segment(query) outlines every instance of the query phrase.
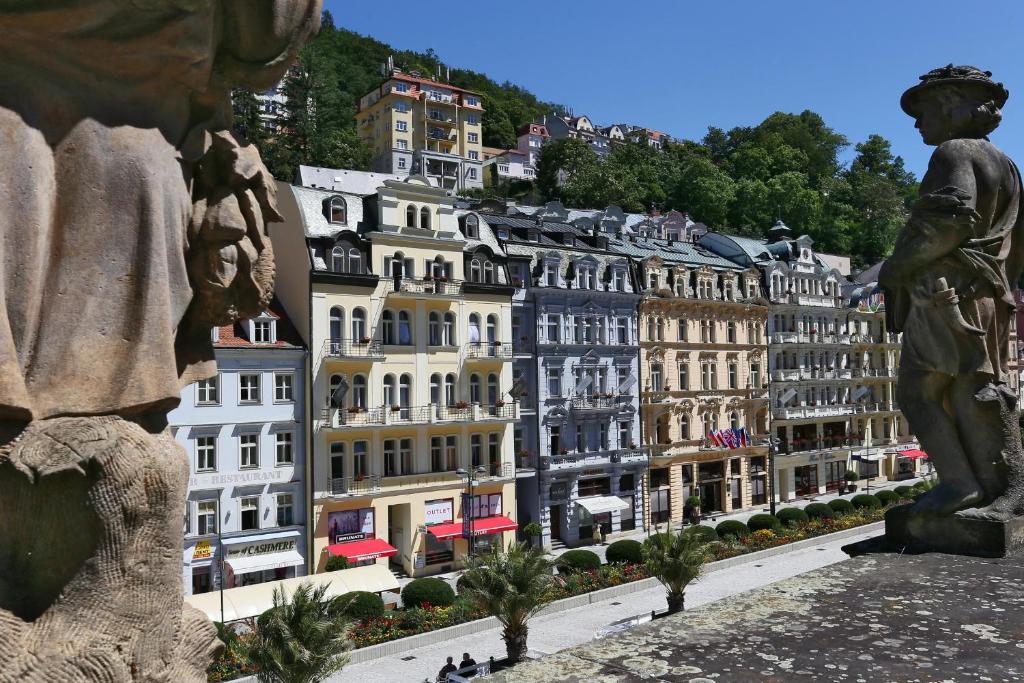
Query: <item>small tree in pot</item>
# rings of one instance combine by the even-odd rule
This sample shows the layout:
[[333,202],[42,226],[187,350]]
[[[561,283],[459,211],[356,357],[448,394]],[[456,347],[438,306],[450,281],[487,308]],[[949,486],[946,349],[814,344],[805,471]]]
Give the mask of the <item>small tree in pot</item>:
[[531,546],[536,548],[540,546],[540,539],[543,534],[543,528],[538,522],[532,522],[523,527],[523,532],[529,541]]
[[846,489],[849,494],[856,491],[858,487],[856,483],[860,478],[860,476],[855,470],[847,470],[844,475],[844,479],[846,482]]

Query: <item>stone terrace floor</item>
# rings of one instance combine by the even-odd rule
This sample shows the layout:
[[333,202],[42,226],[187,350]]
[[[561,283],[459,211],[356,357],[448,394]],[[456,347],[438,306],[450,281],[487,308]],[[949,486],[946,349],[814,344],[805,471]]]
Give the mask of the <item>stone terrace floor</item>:
[[868,554],[668,617],[542,658],[486,679],[505,683],[558,681],[596,683],[659,681],[694,683],[821,681],[868,683],[887,681],[1024,681],[1024,556],[1001,559],[983,559],[937,554],[907,555],[880,553]]

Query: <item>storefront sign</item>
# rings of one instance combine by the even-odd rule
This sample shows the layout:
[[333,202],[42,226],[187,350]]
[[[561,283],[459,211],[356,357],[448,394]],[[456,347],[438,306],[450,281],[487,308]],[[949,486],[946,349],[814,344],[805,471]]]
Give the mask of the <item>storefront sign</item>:
[[331,543],[337,543],[374,537],[375,530],[374,519],[374,512],[372,508],[363,508],[361,509],[337,511],[328,513],[328,537]]
[[550,484],[549,495],[551,499],[560,500],[567,498],[568,494],[568,486],[567,482],[554,482]]
[[424,509],[425,521],[427,525],[452,522],[454,518],[454,512],[453,499],[442,499],[438,500],[426,501]]
[[231,485],[246,485],[290,481],[292,474],[292,468],[277,468],[273,470],[244,472],[200,474],[191,476],[189,482],[190,489],[203,489],[221,487]]
[[296,539],[293,538],[289,539],[277,539],[249,544],[236,546],[228,546],[226,550],[226,559],[230,560],[239,558],[293,551],[296,549]]
[[209,540],[201,540],[196,543],[192,557],[193,560],[204,560],[212,558],[213,554],[213,543]]
[[589,469],[584,469],[580,475],[586,477],[589,476],[607,476],[607,472],[601,468],[591,468]]
[[473,518],[477,519],[501,514],[501,494],[484,494],[473,497],[471,508]]
[[414,556],[414,568],[421,569],[425,567],[425,555],[422,553],[415,553]]

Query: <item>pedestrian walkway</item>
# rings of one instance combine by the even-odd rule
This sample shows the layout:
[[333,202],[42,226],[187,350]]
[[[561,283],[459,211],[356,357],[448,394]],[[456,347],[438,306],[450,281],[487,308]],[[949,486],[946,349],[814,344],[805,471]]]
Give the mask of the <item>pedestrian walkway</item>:
[[[665,591],[659,587],[573,609],[538,617],[530,622],[529,656],[538,657],[580,644],[646,620],[652,610],[663,610],[665,606]],[[878,535],[876,531],[826,542],[815,546],[749,562],[708,573],[686,591],[686,605],[688,609],[719,600],[847,559],[840,547]],[[410,651],[395,656],[348,666],[340,673],[329,679],[330,683],[396,683],[432,681],[448,655],[458,660],[465,651],[477,661],[503,657],[506,651],[498,629],[493,629]]]

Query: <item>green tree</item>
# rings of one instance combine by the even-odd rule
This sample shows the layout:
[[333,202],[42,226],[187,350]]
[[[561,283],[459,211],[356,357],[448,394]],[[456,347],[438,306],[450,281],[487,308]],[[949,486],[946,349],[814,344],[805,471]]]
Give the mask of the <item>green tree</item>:
[[246,89],[238,89],[232,92],[233,116],[233,131],[237,137],[255,145],[260,149],[268,137],[260,116],[260,103],[253,91]]
[[289,600],[280,586],[274,589],[273,606],[258,617],[253,624],[253,633],[244,646],[244,654],[259,670],[257,677],[261,683],[315,683],[323,681],[340,670],[348,660],[347,650],[351,647],[347,637],[348,617],[344,614],[347,601],[344,596],[325,598],[328,584],[322,584],[314,588],[311,583],[300,583]]
[[645,540],[643,556],[647,571],[659,580],[666,589],[668,613],[672,614],[683,610],[686,587],[698,578],[707,559],[707,553],[700,535],[678,531],[669,526],[666,530],[653,535]]
[[603,182],[602,168],[596,155],[584,140],[568,138],[551,142],[543,147],[538,159],[536,184],[544,201],[559,199],[568,207],[577,208],[604,207],[607,196],[607,188]]
[[553,583],[553,563],[541,549],[530,548],[526,543],[511,543],[506,550],[495,546],[490,552],[470,558],[467,568],[460,581],[460,594],[479,609],[498,619],[502,626],[502,637],[505,643],[509,662],[518,663],[527,652],[528,622],[542,606],[544,597]]

